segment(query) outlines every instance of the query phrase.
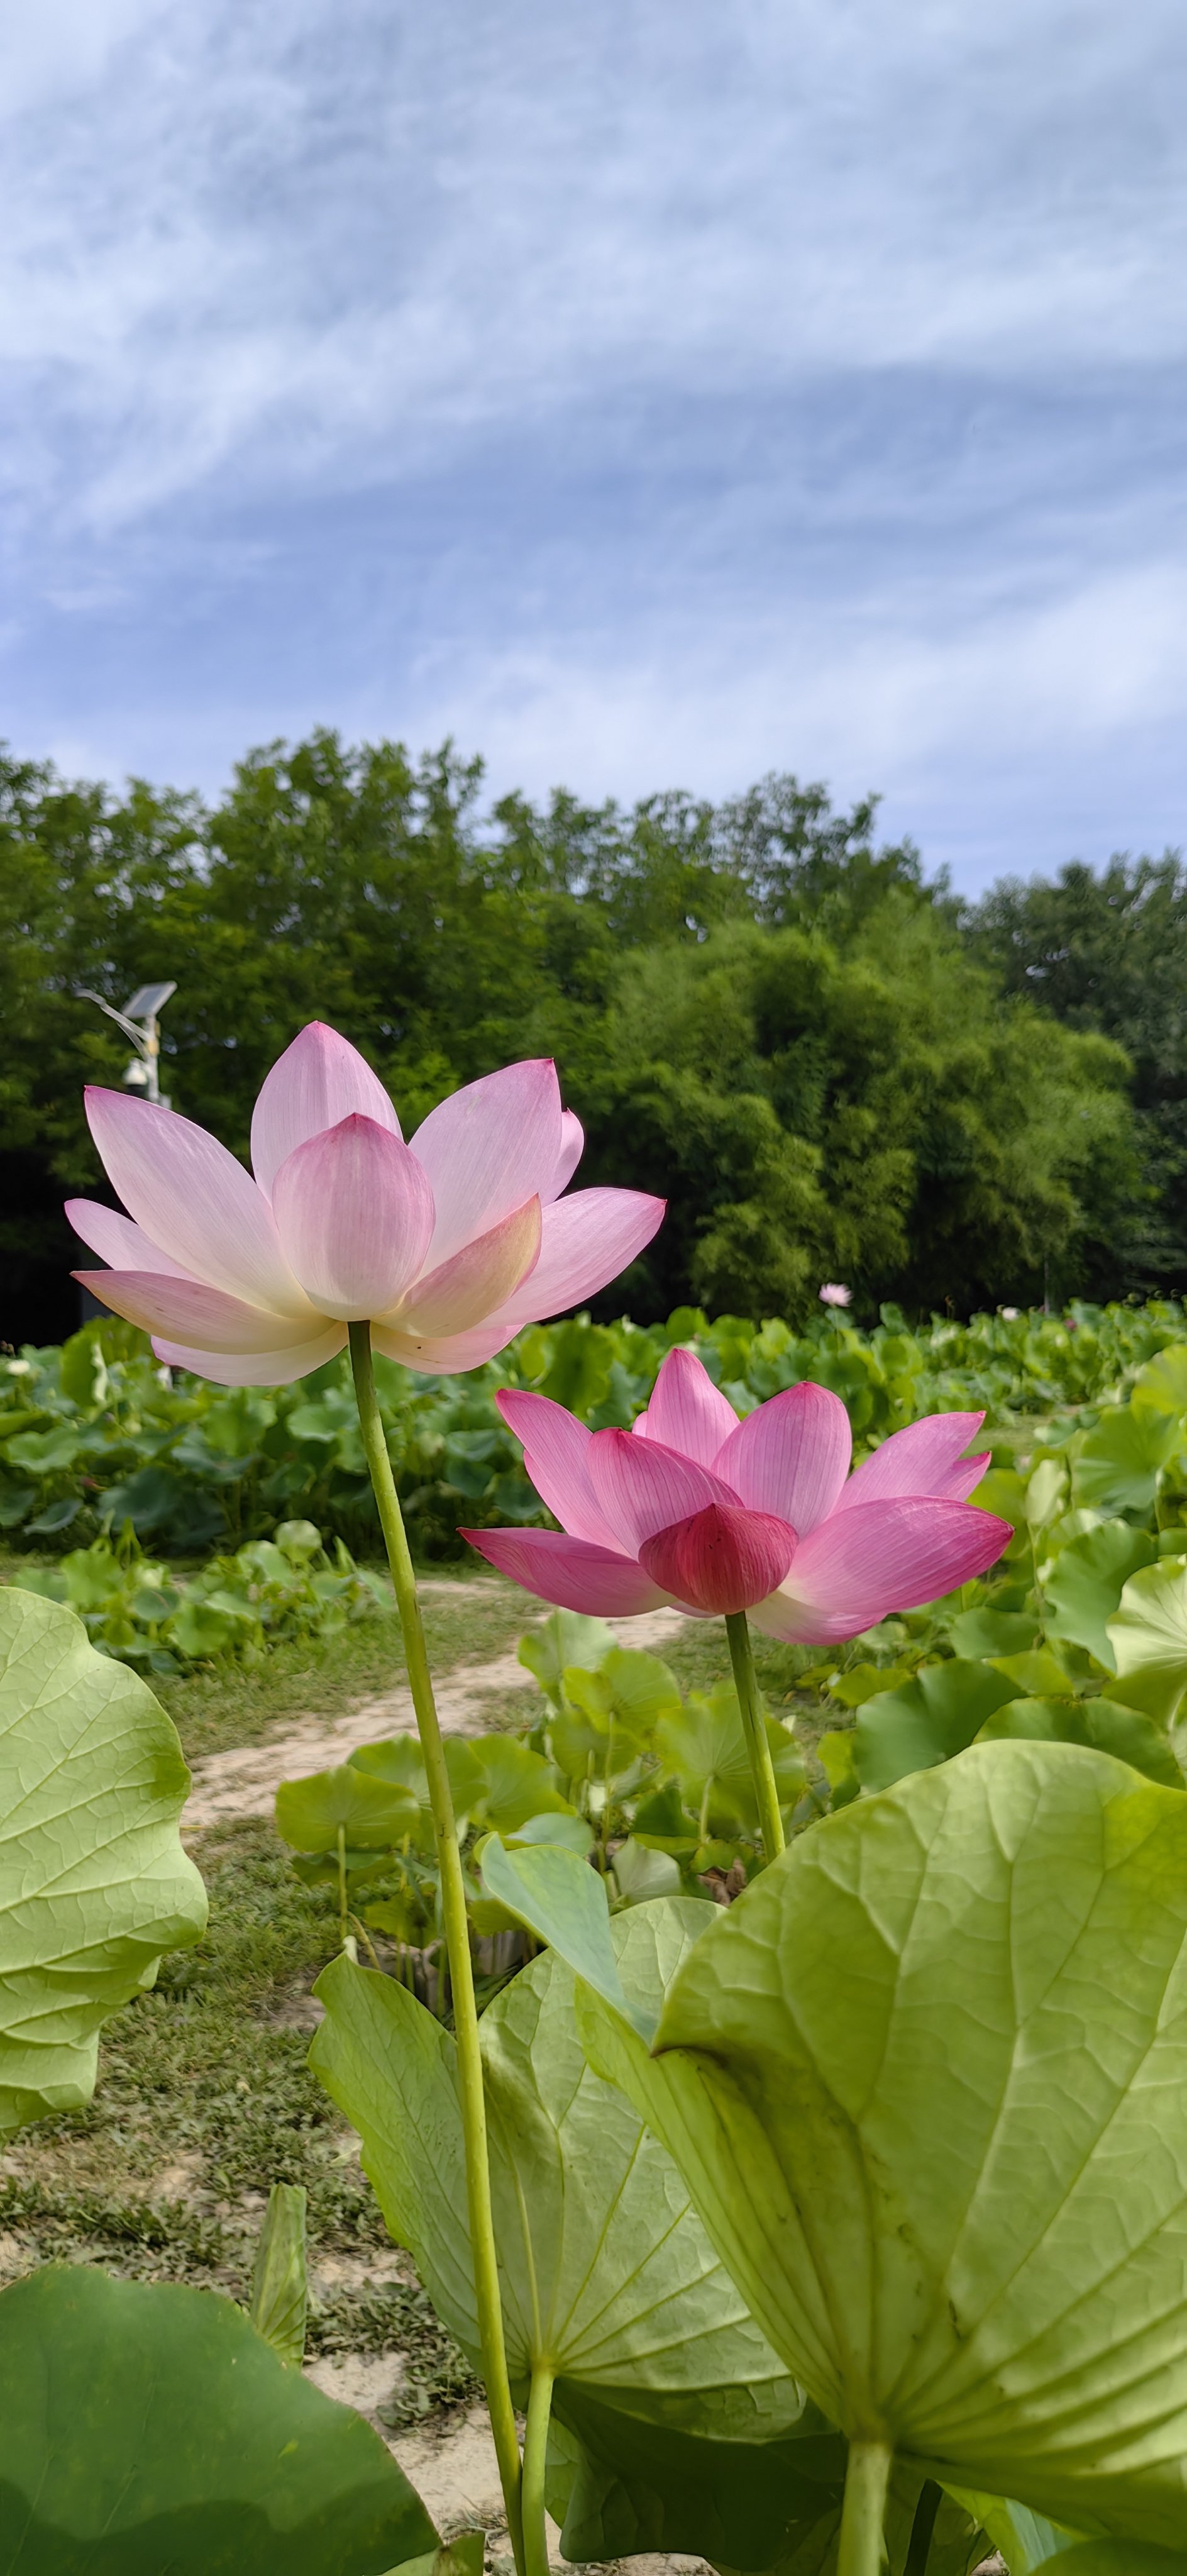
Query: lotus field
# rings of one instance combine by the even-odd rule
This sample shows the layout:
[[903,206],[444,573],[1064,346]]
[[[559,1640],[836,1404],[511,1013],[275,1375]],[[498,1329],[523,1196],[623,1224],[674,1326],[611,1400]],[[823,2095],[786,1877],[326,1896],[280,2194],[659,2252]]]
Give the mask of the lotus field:
[[[660,1199],[573,1186],[583,1142],[547,1064],[514,1065],[454,1094],[405,1142],[392,1102],[346,1040],[312,1025],[268,1074],[252,1126],[252,1173],[183,1117],[107,1092],[89,1096],[90,1124],[121,1208],[73,1204],[73,1224],[105,1264],[84,1278],[113,1319],[0,1363],[0,1509],[10,1550],[0,1609],[5,1827],[0,2119],[9,2135],[91,2099],[101,2027],[204,1931],[206,1892],[180,1837],[189,1775],[152,1683],[262,1669],[283,1642],[376,1622],[417,1722],[279,1790],[275,1820],[297,1880],[326,1891],[338,1929],[309,2063],[356,2134],[383,2220],[484,2389],[516,2576],[547,2576],[550,2519],[566,2559],[589,2565],[656,2549],[788,2576],[964,2576],[996,2548],[1013,2576],[1060,2556],[1068,2576],[1182,2576],[1187,2567],[1187,1668],[1187,1326],[1171,1305],[856,1328],[836,1293],[807,1331],[680,1311],[662,1329],[582,1320],[664,1221]],[[263,2218],[250,2301],[51,2263],[0,2294],[0,2568],[64,2576],[480,2575],[482,2535],[445,2542],[378,2434],[302,2376],[307,2304],[304,2196],[279,2181]],[[484,1562],[524,1594],[520,1665],[536,1687],[526,1726],[443,1736],[414,1563]]]

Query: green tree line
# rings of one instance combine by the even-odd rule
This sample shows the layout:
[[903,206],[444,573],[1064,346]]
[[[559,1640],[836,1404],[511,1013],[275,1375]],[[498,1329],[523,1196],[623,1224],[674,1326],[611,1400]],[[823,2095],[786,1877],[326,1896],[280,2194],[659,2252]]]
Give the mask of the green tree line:
[[1179,1285],[1187,1259],[1187,1049],[1182,962],[1187,936],[1187,877],[1175,857],[996,888],[979,908],[961,907],[909,844],[878,843],[873,799],[838,813],[823,789],[780,774],[719,805],[672,794],[591,809],[559,791],[543,807],[515,794],[483,810],[481,766],[446,748],[415,763],[397,743],[352,748],[325,732],[250,755],[217,805],[133,781],[124,797],[34,764],[0,758],[0,1061],[2,1338],[48,1340],[77,1321],[62,1193],[103,1188],[81,1111],[82,1080],[119,1084],[128,1048],[78,987],[122,1003],[141,980],[173,977],[162,1077],[175,1105],[245,1153],[253,1098],[270,1063],[308,1018],[326,1018],[363,1049],[394,1093],[407,1133],[444,1092],[517,1055],[551,1052],[589,1138],[581,1178],[659,1189],[671,1202],[668,1225],[610,1301],[647,1322],[686,1299],[742,1314],[804,1316],[827,1277],[851,1282],[859,1314],[892,1297],[917,1312]]

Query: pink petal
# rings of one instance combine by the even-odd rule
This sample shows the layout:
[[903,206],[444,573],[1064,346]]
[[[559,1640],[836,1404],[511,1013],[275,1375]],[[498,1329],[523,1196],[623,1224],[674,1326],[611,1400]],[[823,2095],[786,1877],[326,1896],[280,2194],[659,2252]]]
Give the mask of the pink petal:
[[388,1311],[421,1267],[433,1229],[431,1188],[417,1158],[389,1129],[356,1112],[299,1145],[276,1172],[273,1183],[273,1212],[285,1258],[319,1310],[344,1321]]
[[345,1326],[335,1321],[314,1339],[290,1348],[258,1354],[231,1355],[180,1346],[158,1337],[153,1340],[153,1350],[160,1361],[221,1385],[274,1387],[301,1379],[334,1358],[344,1348],[347,1339]]
[[499,1412],[523,1445],[525,1471],[544,1502],[569,1534],[604,1548],[616,1549],[615,1537],[597,1503],[588,1472],[589,1429],[557,1403],[533,1392],[503,1389],[495,1396]]
[[632,1616],[665,1604],[668,1598],[635,1561],[561,1533],[502,1529],[464,1530],[460,1533],[488,1562],[531,1593],[558,1606],[596,1616]]
[[429,1335],[402,1330],[388,1322],[372,1319],[371,1336],[374,1349],[417,1374],[449,1376],[466,1373],[482,1366],[505,1347],[513,1332],[495,1320],[469,1331],[455,1334]]
[[506,1325],[505,1340],[509,1340],[529,1323],[562,1315],[611,1282],[652,1238],[664,1216],[666,1202],[641,1193],[607,1188],[578,1192],[543,1208],[540,1254],[533,1270],[499,1310]]
[[535,1197],[413,1284],[397,1311],[382,1319],[405,1334],[441,1337],[471,1330],[495,1314],[537,1259],[541,1230],[540,1201]]
[[150,1333],[162,1333],[214,1351],[250,1353],[297,1346],[310,1338],[307,1320],[280,1316],[249,1305],[201,1282],[175,1274],[159,1275],[129,1270],[77,1271],[72,1275],[114,1311]]
[[708,1615],[728,1615],[749,1609],[761,1602],[784,1580],[796,1552],[796,1534],[786,1523],[773,1516],[734,1505],[711,1504],[686,1521],[661,1531],[641,1544],[640,1561],[646,1572],[668,1591]]
[[155,1275],[176,1276],[188,1275],[128,1217],[99,1203],[76,1199],[65,1202],[64,1211],[74,1231],[88,1247],[113,1268],[138,1270]]
[[728,1481],[748,1507],[773,1514],[791,1524],[803,1539],[832,1509],[844,1487],[851,1455],[851,1433],[847,1411],[835,1393],[806,1381],[772,1397],[734,1427],[714,1461],[715,1472]]
[[413,1148],[429,1176],[436,1210],[436,1226],[429,1253],[434,1269],[520,1208],[532,1197],[544,1197],[560,1164],[564,1140],[559,1089],[553,1062],[545,1059],[514,1064],[460,1089],[433,1110],[412,1139]]
[[104,1166],[128,1213],[186,1274],[284,1317],[302,1317],[313,1330],[314,1310],[285,1264],[269,1205],[249,1174],[213,1137],[181,1115],[109,1090],[88,1087],[85,1095],[88,1120]]
[[315,1021],[304,1028],[271,1068],[258,1095],[251,1126],[251,1158],[257,1184],[270,1198],[276,1173],[298,1146],[351,1115],[359,1112],[396,1137],[401,1135],[398,1117],[382,1084],[357,1050],[331,1028]]
[[596,1499],[619,1544],[635,1555],[643,1541],[676,1523],[687,1520],[713,1502],[736,1506],[739,1496],[706,1469],[650,1438],[638,1440],[629,1433],[612,1427],[593,1433],[587,1454],[588,1470]]
[[543,1203],[547,1204],[559,1197],[571,1178],[582,1153],[585,1139],[582,1124],[573,1112],[564,1109],[561,1114],[562,1139],[560,1151],[549,1185],[540,1193]]
[[799,1545],[788,1581],[752,1614],[760,1627],[781,1639],[833,1644],[855,1635],[896,1611],[908,1610],[942,1597],[967,1580],[986,1571],[1010,1541],[1010,1524],[966,1504],[931,1497],[870,1502],[833,1514]]
[[962,1501],[980,1481],[989,1462],[989,1452],[969,1461],[960,1455],[984,1421],[984,1412],[930,1415],[892,1435],[854,1471],[839,1501],[842,1510],[874,1500],[927,1495]]
[[653,1439],[710,1469],[724,1442],[738,1429],[738,1419],[731,1405],[715,1386],[701,1362],[692,1352],[678,1348],[671,1350],[662,1362],[646,1413],[631,1426],[638,1434],[645,1419],[646,1427],[641,1436]]

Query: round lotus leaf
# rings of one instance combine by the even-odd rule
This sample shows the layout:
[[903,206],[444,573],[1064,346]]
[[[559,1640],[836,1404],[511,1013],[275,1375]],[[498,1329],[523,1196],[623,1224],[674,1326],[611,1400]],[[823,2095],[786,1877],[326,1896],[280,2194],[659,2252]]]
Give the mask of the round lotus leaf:
[[206,1898],[199,1873],[181,1846],[178,1823],[190,1783],[176,1731],[145,1683],[124,1664],[94,1650],[80,1619],[63,1605],[13,1586],[0,1591],[0,2116],[0,2130],[87,2102],[95,2086],[98,2031],[104,2019],[153,1982],[162,1952],[197,1941],[206,1925]]

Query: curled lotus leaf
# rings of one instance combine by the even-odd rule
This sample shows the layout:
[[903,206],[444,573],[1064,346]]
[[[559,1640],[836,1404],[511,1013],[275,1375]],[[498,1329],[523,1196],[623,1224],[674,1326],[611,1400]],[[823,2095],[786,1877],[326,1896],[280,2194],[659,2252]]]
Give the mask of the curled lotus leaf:
[[1075,2531],[1187,2548],[1187,2372],[1181,2324],[1187,2285],[1187,1801],[1101,1753],[1053,1743],[987,1743],[843,1811],[794,1844],[698,1942],[670,1984],[651,2055],[635,2030],[590,1992],[577,2015],[598,2070],[621,2081],[670,2149],[720,2255],[774,2348],[830,2421],[929,2466],[945,2483],[1013,2497]]

